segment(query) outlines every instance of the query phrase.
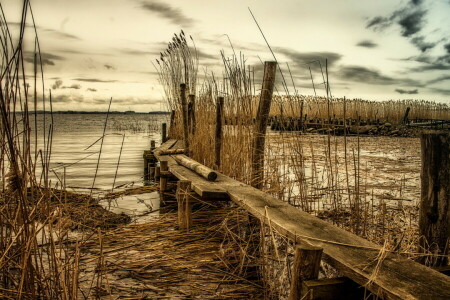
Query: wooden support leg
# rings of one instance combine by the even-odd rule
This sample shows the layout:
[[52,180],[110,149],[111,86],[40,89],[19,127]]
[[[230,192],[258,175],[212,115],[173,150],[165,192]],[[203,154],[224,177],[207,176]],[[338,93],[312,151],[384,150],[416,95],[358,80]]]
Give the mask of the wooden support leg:
[[323,249],[306,244],[296,245],[292,270],[292,276],[290,292],[289,296],[289,300],[295,300],[302,299],[302,281],[308,280],[317,279],[319,270],[322,253]]
[[155,182],[159,182],[160,178],[160,167],[156,167],[155,170]]
[[179,228],[189,231],[189,228],[192,227],[192,210],[191,187],[191,182],[186,180],[181,180],[177,182],[177,186],[176,197],[178,204],[178,218]]
[[161,161],[160,164],[160,190],[161,196],[167,189],[167,178],[168,166],[168,162],[166,161]]

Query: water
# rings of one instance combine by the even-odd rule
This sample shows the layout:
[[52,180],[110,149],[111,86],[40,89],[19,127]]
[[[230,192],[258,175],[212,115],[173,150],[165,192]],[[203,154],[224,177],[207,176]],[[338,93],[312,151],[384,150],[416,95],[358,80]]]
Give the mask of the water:
[[[142,185],[143,167],[143,151],[150,148],[150,140],[155,140],[159,146],[161,123],[167,121],[167,116],[163,115],[137,114],[113,114],[109,115],[103,143],[101,139],[107,114],[54,114],[53,138],[51,151],[50,172],[50,179],[53,186],[58,183],[61,187],[64,183],[67,189],[89,189],[93,187],[97,190],[110,190],[114,187],[138,185]],[[43,116],[39,114],[38,118],[39,126],[38,148],[44,151]],[[46,127],[48,128],[50,120],[46,117]]]

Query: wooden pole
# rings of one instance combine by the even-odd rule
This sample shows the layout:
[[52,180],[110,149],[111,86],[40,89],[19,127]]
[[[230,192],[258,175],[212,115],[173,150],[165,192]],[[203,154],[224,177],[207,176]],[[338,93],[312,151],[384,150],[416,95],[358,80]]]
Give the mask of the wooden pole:
[[[421,197],[419,218],[420,250],[429,250],[433,253],[443,255],[434,259],[432,265],[439,266],[447,264],[448,260],[450,221],[449,211],[450,207],[450,133],[425,133],[421,135],[421,156],[422,160],[421,181]],[[426,259],[422,260],[425,264]]]
[[186,156],[187,155],[174,155],[176,156],[172,156],[178,164],[179,164],[195,172],[203,177],[209,181],[215,181],[217,178],[218,174],[211,169]]
[[223,133],[222,130],[223,108],[224,103],[224,99],[223,97],[219,97],[217,98],[216,107],[216,117],[215,138],[215,168],[219,170],[221,163],[221,150]]
[[189,144],[188,117],[188,111],[186,97],[186,85],[184,84],[180,84],[180,94],[182,110],[183,131],[183,137],[185,145],[185,148],[189,154]]
[[181,180],[177,182],[176,198],[178,205],[178,218],[179,228],[189,231],[189,228],[192,227],[192,213],[191,190],[191,181]]
[[167,178],[168,166],[168,162],[166,161],[160,161],[160,191],[161,197],[163,194],[167,189]]
[[169,133],[168,134],[169,138],[174,138],[175,121],[176,114],[175,110],[172,110],[171,113],[169,127],[170,125],[169,129]]
[[289,300],[295,300],[302,299],[303,295],[301,294],[302,288],[302,281],[308,280],[317,279],[319,271],[320,263],[323,250],[322,248],[312,246],[308,244],[296,245],[292,270],[291,285],[290,289]]
[[155,182],[159,182],[160,180],[160,168],[159,166],[155,168]]
[[189,97],[188,109],[189,131],[190,134],[193,135],[195,134],[196,121],[195,114],[195,95],[190,94],[188,97]]
[[265,62],[264,75],[256,120],[253,139],[252,172],[251,182],[252,186],[261,189],[263,185],[264,157],[265,137],[267,122],[269,114],[274,86],[277,62]]
[[156,148],[156,144],[155,140],[151,140],[150,146],[150,150],[154,150]]
[[162,132],[161,136],[162,144],[166,142],[167,138],[167,125],[166,123],[162,123]]

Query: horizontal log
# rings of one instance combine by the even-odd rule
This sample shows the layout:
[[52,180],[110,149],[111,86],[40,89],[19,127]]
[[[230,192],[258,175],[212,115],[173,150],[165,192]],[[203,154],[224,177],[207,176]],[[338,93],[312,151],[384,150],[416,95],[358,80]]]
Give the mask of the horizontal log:
[[209,181],[215,181],[217,178],[217,173],[211,169],[199,163],[184,155],[177,155],[172,157],[181,165],[191,170],[200,175]]
[[161,150],[155,151],[155,155],[160,156],[166,155],[170,155],[185,154],[186,149],[169,149],[167,150]]

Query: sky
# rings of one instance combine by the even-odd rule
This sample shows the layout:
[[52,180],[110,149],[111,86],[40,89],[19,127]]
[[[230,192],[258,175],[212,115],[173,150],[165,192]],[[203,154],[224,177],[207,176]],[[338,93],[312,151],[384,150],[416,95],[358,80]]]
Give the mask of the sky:
[[[45,90],[52,89],[53,110],[107,110],[110,98],[113,98],[111,109],[121,111],[130,110],[145,112],[166,109],[163,91],[153,64],[175,34],[182,30],[193,38],[199,53],[199,73],[211,72],[222,74],[220,50],[228,56],[233,54],[229,40],[236,51],[246,56],[248,65],[261,66],[261,61],[274,59],[249,11],[253,12],[281,67],[287,72],[287,63],[293,75],[295,85],[300,94],[313,95],[309,66],[319,95],[325,95],[320,83],[324,81],[318,67],[310,61],[319,60],[324,64],[328,59],[329,81],[333,96],[374,100],[420,99],[439,102],[450,103],[450,0],[278,0],[230,0],[224,1],[208,0],[30,0],[39,37],[45,80]],[[12,34],[18,33],[22,0],[0,0]],[[31,68],[33,59],[34,35],[31,26],[26,30],[25,59]],[[28,25],[32,23],[28,16]]]

